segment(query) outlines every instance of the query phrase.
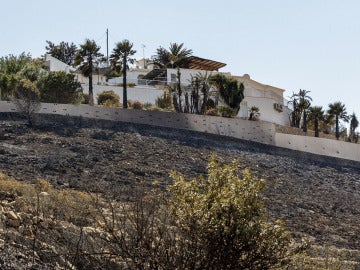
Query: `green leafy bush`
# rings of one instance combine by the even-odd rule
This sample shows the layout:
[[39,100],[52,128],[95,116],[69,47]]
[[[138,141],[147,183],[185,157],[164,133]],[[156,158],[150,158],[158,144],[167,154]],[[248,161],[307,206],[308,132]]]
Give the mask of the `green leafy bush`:
[[277,269],[289,263],[292,256],[302,250],[302,246],[292,246],[292,239],[281,221],[269,221],[259,196],[264,187],[264,181],[259,180],[246,169],[242,171],[242,177],[238,177],[238,162],[233,160],[232,164],[221,166],[213,155],[208,164],[208,176],[189,181],[181,174],[174,171],[171,175],[174,181],[173,185],[169,187],[170,196],[169,206],[176,225],[180,232],[178,245],[181,250],[185,250],[184,259],[188,264],[182,265],[179,269]]
[[144,108],[148,110],[152,108],[153,106],[153,104],[149,102],[145,102],[144,104]]
[[236,115],[235,111],[231,108],[227,106],[218,106],[217,109],[218,114],[223,117],[226,117],[231,118],[235,116]]
[[171,95],[167,92],[163,92],[165,93],[160,97],[157,98],[155,102],[156,106],[162,109],[171,109],[172,105],[172,99]]
[[89,104],[89,94],[85,93],[83,93],[82,97],[81,104]]
[[128,106],[134,109],[139,109],[139,110],[143,109],[144,105],[144,104],[137,100],[134,101],[130,100],[128,102]]
[[66,73],[62,71],[58,72],[51,72],[47,75],[42,77],[37,84],[39,88],[41,95],[41,100],[44,102],[54,103],[69,104],[78,104],[81,102],[83,95],[81,84],[75,80],[75,75]]
[[38,89],[34,83],[27,79],[22,79],[19,84],[15,93],[15,105],[18,111],[26,117],[30,126],[33,124],[34,117],[35,113],[39,110],[41,106],[40,99],[40,93]]
[[108,90],[110,91],[104,91],[98,94],[98,104],[103,106],[112,107],[120,107],[120,97],[112,90]]

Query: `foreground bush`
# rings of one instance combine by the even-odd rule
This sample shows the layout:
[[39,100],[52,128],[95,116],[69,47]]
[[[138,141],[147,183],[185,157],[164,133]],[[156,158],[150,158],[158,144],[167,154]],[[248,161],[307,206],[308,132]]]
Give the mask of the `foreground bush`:
[[264,182],[258,179],[247,170],[242,171],[242,178],[238,177],[238,170],[236,161],[229,165],[220,166],[212,156],[208,165],[208,178],[201,177],[187,182],[182,174],[172,173],[174,184],[168,188],[172,196],[170,200],[170,207],[180,234],[181,244],[185,252],[185,258],[191,258],[183,269],[269,269],[287,265],[294,254],[298,253],[300,249],[293,247],[290,235],[285,229],[281,221],[272,222],[268,220],[259,196],[264,186]]
[[[12,223],[7,225],[18,230],[22,235],[14,238],[28,251],[33,250],[33,258],[41,258],[44,262],[70,269],[252,269],[285,269],[295,254],[301,252],[301,247],[294,246],[292,239],[280,221],[272,222],[268,220],[260,198],[260,193],[265,183],[253,176],[248,170],[244,170],[239,178],[237,162],[222,166],[212,157],[208,165],[208,176],[188,181],[180,173],[172,172],[173,184],[165,191],[155,182],[151,190],[144,187],[124,189],[123,194],[105,194],[99,195],[69,190],[55,190],[46,181],[40,180],[34,185],[18,182],[0,176],[0,188],[9,199],[11,194],[17,194],[11,199],[16,203],[6,203],[5,215],[24,217],[18,224]],[[5,242],[7,248],[11,245]]]

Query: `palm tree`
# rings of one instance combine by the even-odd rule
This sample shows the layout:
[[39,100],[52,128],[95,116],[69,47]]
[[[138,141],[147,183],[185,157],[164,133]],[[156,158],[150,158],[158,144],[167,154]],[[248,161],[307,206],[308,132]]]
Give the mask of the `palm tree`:
[[127,81],[126,79],[127,75],[128,63],[134,63],[135,59],[129,57],[134,55],[136,52],[136,50],[133,50],[133,45],[130,41],[125,39],[121,42],[117,43],[115,49],[114,47],[113,52],[110,57],[110,61],[112,69],[117,72],[122,72],[123,76],[123,108],[127,108]]
[[[227,77],[226,76],[217,74],[210,77],[210,82],[217,90],[223,102],[231,108],[237,114],[240,108],[240,104],[241,102],[244,98],[244,85],[235,79]],[[216,100],[215,103],[217,103]]]
[[291,123],[293,127],[299,127],[300,123],[301,116],[301,112],[298,107],[298,102],[299,102],[298,98],[298,94],[293,92],[292,96],[288,98],[292,99],[287,103],[289,103],[293,105],[293,110],[291,114]]
[[219,105],[218,104],[219,99],[220,95],[219,93],[222,91],[225,86],[227,79],[223,74],[215,74],[210,77],[210,82],[213,87],[217,90],[215,96],[215,106]]
[[[198,113],[205,114],[207,110],[207,105],[210,93],[211,85],[210,81],[210,77],[207,73],[203,74],[199,72],[194,76],[192,77],[191,84],[193,91],[192,96],[194,101],[193,108],[194,106],[196,112]],[[199,103],[199,90],[202,94],[202,104],[200,109],[200,111],[198,107]]]
[[154,60],[154,64],[162,68],[177,68],[177,84],[178,106],[178,110],[182,113],[182,105],[181,100],[182,92],[180,80],[181,75],[180,68],[188,68],[188,59],[192,54],[192,50],[184,48],[184,44],[171,43],[168,51],[165,48],[161,47],[157,49],[157,54]]
[[80,48],[75,55],[74,66],[79,68],[83,75],[89,78],[89,105],[94,106],[93,89],[93,82],[92,78],[93,72],[95,68],[99,63],[103,61],[104,55],[99,52],[100,48],[94,40],[86,39],[84,44],[80,45]]
[[345,105],[340,102],[334,102],[336,103],[329,104],[328,114],[333,117],[335,116],[336,132],[336,139],[338,140],[340,136],[339,131],[339,121],[340,119],[346,122],[348,122],[349,118],[347,114]]
[[315,107],[310,107],[309,112],[310,110],[309,119],[314,121],[314,125],[315,137],[319,137],[319,121],[322,121],[324,118],[324,112],[322,107],[320,106],[313,106]]
[[181,44],[175,43],[170,43],[170,45],[169,50],[166,49],[162,47],[157,48],[157,53],[154,60],[154,64],[161,68],[187,68],[188,66],[188,58],[192,55],[192,51],[193,50],[184,48],[184,44],[182,42]]
[[307,132],[307,112],[311,104],[312,98],[307,94],[311,92],[309,91],[300,89],[297,95],[298,97],[298,107],[302,113],[303,115],[303,131],[306,132]]
[[350,138],[352,142],[356,142],[357,140],[357,136],[355,131],[359,124],[359,122],[354,112],[350,117]]
[[220,88],[220,95],[225,104],[226,104],[232,109],[233,109],[236,116],[240,108],[240,104],[241,102],[244,98],[244,87],[243,83],[238,82],[236,79],[228,78],[227,78],[225,82],[224,88]]

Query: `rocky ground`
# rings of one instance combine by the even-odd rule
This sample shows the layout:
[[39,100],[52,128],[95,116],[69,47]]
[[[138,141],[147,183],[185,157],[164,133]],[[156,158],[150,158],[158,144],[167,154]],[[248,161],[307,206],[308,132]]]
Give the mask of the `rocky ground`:
[[242,168],[248,167],[260,177],[267,180],[264,196],[265,204],[272,218],[282,218],[295,236],[307,235],[314,239],[315,243],[333,245],[340,248],[360,250],[360,163],[345,161],[276,148],[259,144],[212,135],[171,129],[165,129],[141,125],[119,123],[114,128],[103,128],[86,126],[76,127],[68,124],[48,123],[29,129],[23,121],[2,119],[0,123],[0,172],[18,179],[29,181],[40,178],[50,181],[55,187],[105,191],[110,190],[114,192],[125,185],[130,186],[143,181],[150,184],[155,178],[165,185],[171,181],[169,174],[170,170],[177,170],[190,178],[206,172],[206,166],[209,156],[214,152],[223,163],[237,158]]

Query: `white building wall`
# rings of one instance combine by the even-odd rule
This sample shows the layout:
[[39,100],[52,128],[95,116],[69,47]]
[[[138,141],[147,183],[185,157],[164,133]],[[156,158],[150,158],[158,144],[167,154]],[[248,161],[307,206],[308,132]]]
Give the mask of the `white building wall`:
[[[164,91],[152,87],[140,86],[137,86],[133,87],[127,87],[127,96],[128,100],[137,100],[143,103],[149,102],[150,103],[154,105],[157,98],[163,95]],[[123,95],[123,87],[116,86],[96,85],[94,83],[93,87],[94,99],[95,104],[97,104],[97,98],[98,94],[104,91],[108,91],[112,90],[117,94],[118,94],[120,98],[120,102],[122,103]],[[88,85],[82,85],[84,93],[88,93]]]
[[[286,126],[290,126],[290,111],[287,107],[283,106],[283,110],[284,111],[280,112],[274,109],[274,105],[275,101],[271,99],[267,98],[259,97],[252,97],[246,96],[240,106],[240,110],[237,117],[248,118],[249,114],[248,110],[253,106],[259,107],[260,112],[260,119],[264,121],[272,122],[278,124]],[[243,107],[247,107],[247,112]]]
[[[244,95],[245,97],[241,105],[238,113],[238,117],[243,118],[249,118],[249,109],[253,106],[260,108],[260,119],[282,125],[290,125],[289,115],[290,113],[289,109],[283,106],[283,112],[279,112],[274,109],[274,103],[284,105],[283,92],[285,91],[282,89],[262,84],[251,79],[249,75],[246,74],[243,76],[234,77],[244,84]],[[201,70],[180,69],[181,75],[181,82],[184,86],[190,84],[192,76],[199,74],[206,75],[204,74],[212,75],[220,73],[226,76],[231,76],[230,73],[213,72]],[[177,69],[167,69],[167,78],[168,82],[176,82]],[[172,81],[170,80],[176,78]]]
[[49,54],[46,54],[45,57],[45,64],[47,67],[49,71],[62,71],[68,73],[74,70],[72,67],[57,59],[53,57]]
[[[193,69],[180,69],[181,77],[180,75],[180,80],[181,84],[185,85],[189,85],[191,82],[192,76],[194,76],[199,73],[203,75],[207,74],[208,75],[223,74],[226,76],[231,76],[231,73],[226,73],[214,71],[195,70]],[[176,78],[177,74],[177,69],[173,68],[175,69],[167,69],[167,82],[169,83],[173,83],[177,81],[175,80],[172,81],[172,78]]]
[[[133,83],[138,84],[138,80],[139,76],[144,75],[145,75],[150,71],[145,71],[131,70],[127,72],[126,80],[127,78],[127,83]],[[117,77],[115,78],[109,79],[108,82],[109,85],[117,85],[123,83],[123,77]]]

